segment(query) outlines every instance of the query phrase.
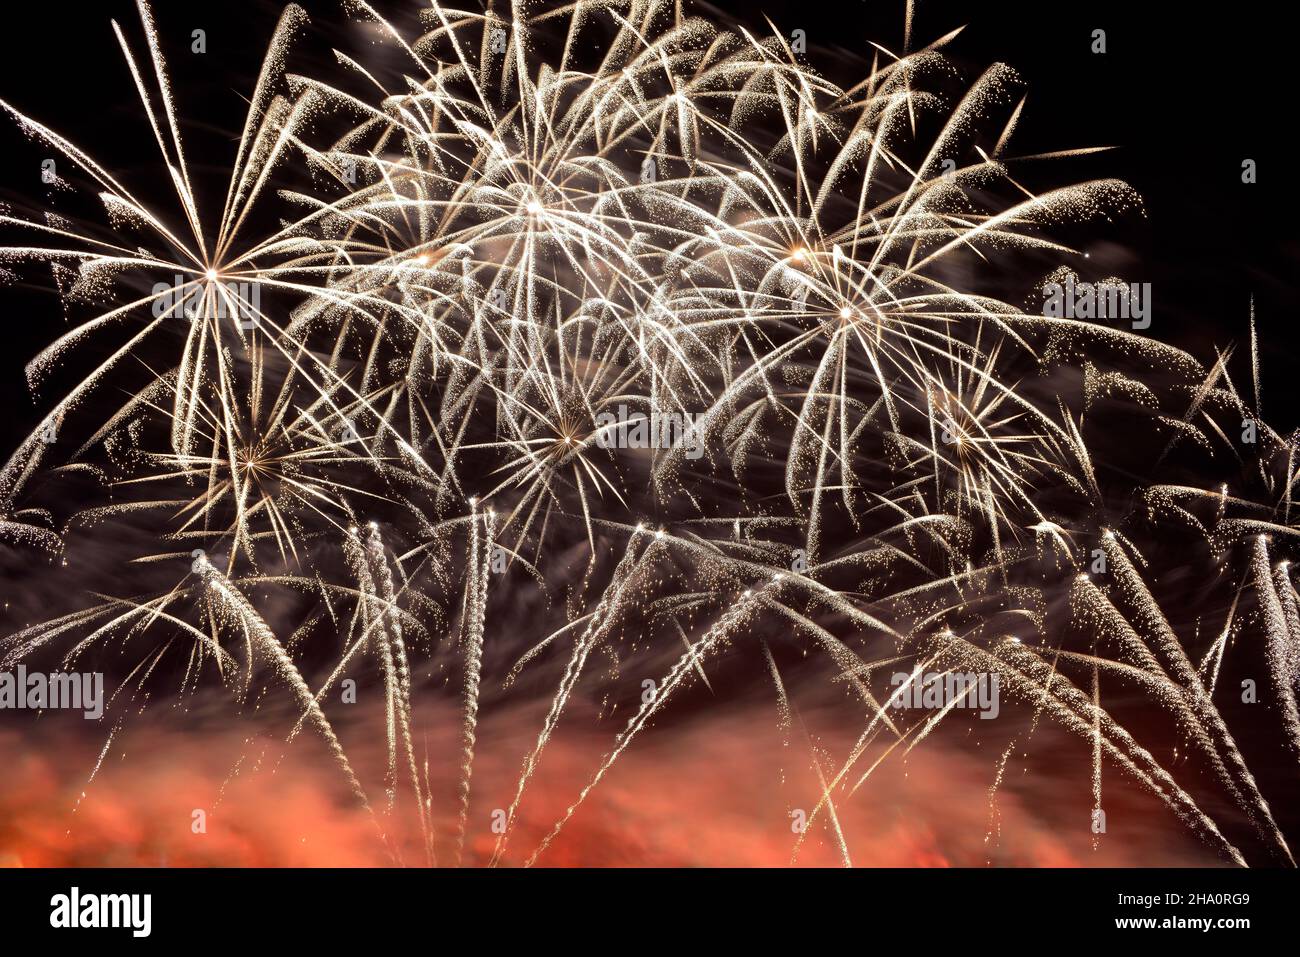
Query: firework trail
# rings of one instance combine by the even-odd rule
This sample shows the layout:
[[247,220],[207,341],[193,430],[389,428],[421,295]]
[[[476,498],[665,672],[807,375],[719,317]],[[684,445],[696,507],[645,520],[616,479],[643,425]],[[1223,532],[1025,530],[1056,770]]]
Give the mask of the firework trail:
[[619,735],[617,745],[603,760],[589,782],[526,861],[524,866],[531,866],[552,843],[574,813],[639,732],[679,685],[691,672],[695,662],[716,650],[717,645],[727,639],[731,632],[751,618],[763,592],[776,587],[770,583],[758,591],[746,590],[739,601],[725,612],[722,617],[683,654],[655,688],[647,694],[638,711]]
[[460,776],[458,788],[459,814],[453,862],[459,866],[468,815],[478,716],[492,543],[495,531],[495,512],[489,508],[480,520],[476,502],[472,502],[473,510],[470,521],[470,544],[462,642],[465,650],[464,683],[462,695],[463,719],[461,730],[461,749]]
[[1297,710],[1294,672],[1291,667],[1292,650],[1295,633],[1288,629],[1283,604],[1279,598],[1270,569],[1270,559],[1267,542],[1262,535],[1255,540],[1251,565],[1256,589],[1260,596],[1267,643],[1266,654],[1274,697],[1280,706],[1290,748],[1293,754],[1300,754],[1300,714]]
[[385,666],[391,658],[395,680],[392,691],[396,698],[397,726],[401,736],[401,749],[406,759],[411,786],[420,809],[422,830],[426,833],[426,844],[431,847],[431,824],[427,819],[428,803],[422,787],[415,752],[412,724],[411,684],[409,660],[403,634],[401,619],[397,613],[397,593],[377,523],[370,523],[366,551],[369,568],[370,581],[377,582],[385,637],[389,645]]
[[296,666],[269,627],[248,601],[220,571],[204,559],[199,559],[201,575],[205,591],[212,599],[219,613],[238,626],[244,633],[270,661],[278,676],[291,687],[298,702],[325,739],[331,753],[345,775],[357,799],[368,809],[369,803],[364,790],[356,776],[328,719],[315,700]]
[[588,624],[574,644],[574,649],[535,744],[527,757],[512,800],[506,812],[505,829],[498,838],[490,863],[494,864],[499,861],[508,843],[511,828],[525,789],[536,768],[542,752],[549,741],[586,664],[590,652],[608,628],[609,621],[616,615],[620,600],[631,578],[631,574],[637,563],[637,547],[642,530],[639,526],[629,541],[628,546],[613,575],[614,587],[606,591],[592,611]]

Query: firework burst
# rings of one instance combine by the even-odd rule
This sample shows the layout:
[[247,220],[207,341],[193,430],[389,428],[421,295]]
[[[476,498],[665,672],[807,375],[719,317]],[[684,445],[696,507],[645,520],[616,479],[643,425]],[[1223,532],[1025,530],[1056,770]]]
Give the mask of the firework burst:
[[[144,59],[114,23],[185,228],[179,230],[71,141],[0,100],[19,127],[73,167],[65,187],[98,195],[112,233],[52,216],[5,214],[0,223],[26,237],[0,253],[14,271],[49,267],[78,321],[28,365],[33,387],[72,353],[103,355],[0,471],[0,538],[17,549],[73,550],[89,525],[140,530],[152,544],[129,560],[139,590],[86,602],[2,639],[4,665],[58,652],[64,667],[111,646],[129,662],[119,694],[124,715],[179,676],[178,701],[218,685],[236,710],[283,695],[301,730],[318,734],[396,861],[405,859],[396,821],[414,820],[425,861],[461,862],[471,830],[480,714],[545,689],[547,704],[485,862],[538,863],[626,749],[712,671],[772,682],[786,732],[810,683],[785,680],[810,655],[824,661],[860,720],[845,754],[808,747],[822,789],[808,817],[851,862],[852,839],[836,815],[889,756],[902,757],[956,716],[951,706],[918,714],[890,707],[890,673],[996,673],[1018,723],[990,772],[993,794],[1043,722],[1080,736],[1093,756],[1079,783],[1100,811],[1104,766],[1134,779],[1228,861],[1291,860],[1290,848],[1224,717],[1218,677],[1234,647],[1264,662],[1265,696],[1295,759],[1299,754],[1300,600],[1289,572],[1297,438],[1274,434],[1249,404],[1229,381],[1225,354],[1208,369],[1180,350],[1106,322],[1055,318],[962,288],[960,263],[1025,262],[1016,292],[1029,297],[1080,254],[1052,237],[1052,225],[1138,210],[1137,196],[1113,179],[1031,193],[1010,148],[1024,98],[1014,71],[998,64],[954,97],[944,39],[922,49],[876,50],[864,76],[844,88],[809,68],[781,36],[726,29],[667,0],[583,0],[539,12],[522,3],[471,11],[432,3],[410,37],[362,2],[349,9],[402,63],[380,71],[340,53],[334,78],[298,74],[287,66],[307,15],[287,7],[253,89],[220,214],[212,219],[193,183],[157,26],[141,0]],[[526,846],[515,829],[558,727],[577,712],[620,727],[562,815]],[[384,692],[382,803],[334,728],[340,682],[368,671]],[[1166,612],[1155,544],[1172,534],[1201,556],[1204,585],[1194,621]],[[1152,451],[1141,482],[1102,474],[1094,450],[1117,418]],[[1185,756],[1166,762],[1123,706],[1135,693],[1168,714]],[[434,756],[422,748],[428,702],[455,703],[455,747]],[[690,422],[681,439],[629,441],[629,433],[665,415]],[[74,480],[91,500],[70,510],[58,489]],[[438,763],[453,769],[454,795],[435,787]],[[1234,486],[1186,480],[1227,470]],[[1250,446],[1236,441],[1237,421],[1254,423]]]

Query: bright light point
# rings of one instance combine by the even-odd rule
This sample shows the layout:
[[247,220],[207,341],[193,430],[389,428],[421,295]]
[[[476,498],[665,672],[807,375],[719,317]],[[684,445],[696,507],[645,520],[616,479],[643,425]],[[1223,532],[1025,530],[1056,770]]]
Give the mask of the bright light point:
[[369,522],[369,527],[373,530],[377,530],[379,526],[377,522],[373,520]]
[[852,315],[852,310],[846,306],[842,307],[839,314],[841,319],[848,320]]
[[663,530],[656,530],[656,539],[661,539],[665,536]]
[[206,271],[205,276],[208,281],[214,281],[218,278],[218,274],[216,270],[211,268]]
[[478,500],[476,496],[471,496],[468,501],[471,506],[474,507],[477,505]]
[[539,215],[543,210],[542,204],[536,200],[532,200],[527,205],[527,210],[530,215]]

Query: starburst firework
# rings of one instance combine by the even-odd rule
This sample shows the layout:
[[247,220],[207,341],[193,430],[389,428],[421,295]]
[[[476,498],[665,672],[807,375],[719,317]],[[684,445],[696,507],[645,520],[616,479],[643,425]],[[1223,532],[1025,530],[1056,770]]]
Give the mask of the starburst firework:
[[[3,102],[25,133],[61,154],[104,203],[113,239],[53,216],[4,215],[0,223],[28,237],[0,252],[15,270],[48,263],[71,307],[89,313],[29,364],[33,387],[78,350],[105,357],[49,411],[59,443],[36,431],[0,471],[0,535],[17,547],[58,553],[91,523],[147,531],[140,588],[16,631],[0,643],[5,666],[58,648],[67,667],[114,642],[129,658],[123,702],[178,673],[181,699],[218,680],[238,704],[285,692],[301,728],[317,732],[399,860],[394,820],[414,819],[426,861],[460,862],[469,827],[480,709],[544,685],[550,699],[487,860],[535,863],[634,739],[714,668],[772,681],[787,729],[800,691],[782,676],[800,657],[823,656],[860,717],[853,746],[834,758],[810,748],[822,790],[809,822],[830,829],[847,864],[852,846],[836,814],[890,754],[903,756],[950,718],[950,707],[917,717],[888,706],[890,672],[993,672],[1026,723],[1004,747],[995,782],[1044,721],[1081,736],[1094,755],[1088,787],[1100,809],[1103,764],[1134,778],[1227,860],[1291,860],[1291,851],[1215,700],[1222,665],[1235,641],[1259,651],[1292,764],[1299,750],[1300,602],[1288,570],[1297,444],[1259,421],[1258,361],[1253,405],[1236,393],[1222,354],[1208,371],[1183,351],[1103,322],[1052,318],[961,287],[959,262],[1075,260],[1050,227],[1138,207],[1132,190],[1110,179],[1035,193],[1021,184],[1010,140],[1024,102],[1013,70],[995,65],[955,98],[940,95],[948,36],[923,49],[877,50],[864,79],[843,88],[809,68],[780,36],[728,30],[667,0],[586,0],[553,8],[423,9],[421,35],[408,37],[362,2],[352,12],[403,59],[395,81],[340,53],[337,81],[291,73],[286,59],[307,15],[286,9],[255,87],[220,216],[211,220],[193,183],[156,25],[141,1],[146,60],[114,24],[179,206],[181,230],[68,140]],[[629,674],[652,684],[563,814],[530,846],[517,846],[514,824],[558,726],[580,698],[608,719]],[[326,714],[340,681],[369,667],[384,690],[385,801],[373,802]],[[1195,622],[1167,611],[1153,552],[1164,534],[1194,544],[1208,570]],[[1168,715],[1189,758],[1163,763],[1102,692],[1136,689]],[[602,418],[622,406],[641,416],[691,414],[699,459],[680,441],[630,448]],[[1119,416],[1152,451],[1139,484],[1098,473],[1105,422]],[[454,751],[422,759],[420,702],[450,694],[460,712]],[[84,481],[102,498],[60,517],[58,487]],[[1239,489],[1192,482],[1237,455]],[[429,760],[453,766],[457,790],[437,804]],[[502,632],[512,606],[537,609],[529,635]],[[1226,795],[1248,826],[1220,821],[1206,795]],[[1238,420],[1254,422],[1260,441],[1245,454],[1231,436]]]

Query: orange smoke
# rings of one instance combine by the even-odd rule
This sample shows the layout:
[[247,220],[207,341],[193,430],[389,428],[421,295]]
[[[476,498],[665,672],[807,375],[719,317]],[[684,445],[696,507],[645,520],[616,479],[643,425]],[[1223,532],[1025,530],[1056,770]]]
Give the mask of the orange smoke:
[[[835,793],[834,812],[814,811],[821,791],[809,748],[794,738],[786,745],[769,707],[753,713],[698,718],[693,726],[653,730],[634,742],[537,861],[542,866],[842,866],[841,834],[853,865],[908,866],[1211,864],[1216,862],[1148,799],[1112,816],[1112,828],[1094,852],[1088,827],[1086,774],[1078,783],[1039,781],[1049,794],[1038,794],[1016,768],[991,804],[993,761],[984,749],[958,750],[948,743],[919,747],[905,760],[887,759],[855,794],[846,793],[875,759],[865,757]],[[0,731],[0,863],[23,866],[375,866],[425,863],[409,790],[399,792],[396,810],[389,815],[382,781],[384,742],[358,737],[360,726],[339,732],[367,788],[373,817],[350,795],[320,742],[304,735],[289,746],[232,724],[181,728],[155,723],[119,731],[91,785],[86,783],[104,738],[89,752],[84,725],[48,722],[44,728]],[[617,730],[607,720],[605,734],[560,733],[550,744],[522,803],[503,863],[523,863],[588,781]],[[485,864],[495,844],[493,813],[509,806],[525,753],[535,740],[536,718],[517,713],[486,720],[480,729],[463,863]],[[454,712],[420,733],[418,748],[428,750],[439,863],[450,863],[457,824]],[[800,811],[812,821],[797,852],[793,826]],[[846,750],[822,735],[819,747],[841,756]],[[195,811],[203,811],[205,830],[196,834]],[[836,773],[824,756],[822,774]]]

